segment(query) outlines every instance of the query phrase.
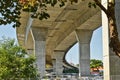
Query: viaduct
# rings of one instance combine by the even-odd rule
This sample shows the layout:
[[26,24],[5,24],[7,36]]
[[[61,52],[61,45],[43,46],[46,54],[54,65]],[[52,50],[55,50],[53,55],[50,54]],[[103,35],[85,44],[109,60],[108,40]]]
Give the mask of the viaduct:
[[[79,2],[75,4],[71,5],[68,1],[65,6],[61,8],[57,5],[54,7],[49,6],[48,9],[48,13],[50,14],[50,18],[46,20],[41,21],[37,19],[33,19],[30,17],[30,13],[22,12],[20,22],[22,23],[20,27],[18,28],[17,29],[17,35],[20,46],[21,45],[26,48],[26,49],[30,54],[35,53],[34,55],[36,56],[37,60],[36,59],[36,64],[41,75],[42,76],[46,75],[45,74],[45,70],[53,68],[54,72],[56,72],[57,75],[61,75],[63,70],[64,61],[65,59],[64,58],[66,53],[74,44],[78,42],[79,44],[79,50],[80,56],[79,62],[80,66],[79,70],[80,76],[89,76],[90,74],[90,43],[93,32],[95,30],[101,26],[102,26],[103,36],[103,52],[104,72],[104,80],[119,80],[120,78],[120,58],[115,55],[109,48],[109,43],[108,24],[107,19],[105,14],[97,7],[96,9],[94,8],[89,8],[88,6],[88,2],[92,0],[87,0],[83,1],[79,0]],[[116,0],[116,13],[117,25],[119,25],[120,26],[119,20],[120,22],[120,14],[119,16],[120,10],[120,0]],[[102,0],[103,5],[106,6],[107,4],[107,0]],[[119,32],[120,35],[120,28],[118,28]]]

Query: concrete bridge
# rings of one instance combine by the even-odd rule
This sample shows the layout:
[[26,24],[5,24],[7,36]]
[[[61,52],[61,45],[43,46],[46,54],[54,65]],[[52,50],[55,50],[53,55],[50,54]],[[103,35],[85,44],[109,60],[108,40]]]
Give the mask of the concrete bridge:
[[[101,12],[99,8],[88,8],[88,2],[92,0],[87,0],[83,1],[79,0],[80,1],[76,4],[71,5],[69,2],[62,8],[60,8],[58,4],[54,7],[49,6],[48,9],[48,13],[50,14],[50,18],[49,19],[40,21],[41,20],[35,19],[31,19],[30,17],[30,13],[28,13],[22,12],[20,22],[22,23],[20,27],[18,28],[17,29],[17,33],[19,44],[26,48],[26,49],[30,54],[35,53],[35,55],[37,58],[36,64],[41,75],[42,76],[46,75],[45,74],[45,70],[48,69],[53,68],[57,75],[61,75],[63,70],[63,64],[65,59],[64,58],[67,51],[77,42],[79,42],[80,60],[79,59],[80,69],[79,67],[80,75],[83,76],[90,76],[90,43],[93,31],[102,25],[103,27],[103,47],[104,71],[104,79],[107,80],[119,80],[120,78],[120,71],[119,67],[120,65],[119,58],[115,55],[114,54],[110,55],[111,52],[109,50],[108,43],[109,43],[107,19],[105,14],[103,12],[101,16]],[[104,0],[102,1],[105,6],[107,5],[107,0]],[[120,5],[120,4],[119,0],[116,0],[119,5]],[[116,9],[116,11],[120,8]],[[118,18],[119,20],[119,16],[118,14]],[[112,64],[114,63],[115,65]]]

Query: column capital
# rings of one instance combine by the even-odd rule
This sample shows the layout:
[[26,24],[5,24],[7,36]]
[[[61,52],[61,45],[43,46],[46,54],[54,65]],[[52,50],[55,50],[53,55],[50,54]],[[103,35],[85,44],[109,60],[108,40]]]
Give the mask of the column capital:
[[36,41],[45,41],[47,37],[48,33],[48,28],[46,27],[32,27],[32,30],[34,38]]
[[65,54],[65,52],[63,51],[54,51],[53,57],[54,56],[56,60],[56,58],[59,59],[63,59],[63,58]]
[[94,30],[82,29],[76,29],[76,32],[75,30],[77,39],[80,43],[90,43],[93,31]]

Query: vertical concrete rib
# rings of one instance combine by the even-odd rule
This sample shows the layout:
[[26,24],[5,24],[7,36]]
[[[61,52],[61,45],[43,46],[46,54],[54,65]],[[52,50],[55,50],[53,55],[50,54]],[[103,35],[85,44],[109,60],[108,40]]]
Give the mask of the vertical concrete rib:
[[36,60],[36,64],[38,69],[38,73],[39,72],[41,77],[45,76],[45,63],[46,65],[45,61],[46,63],[45,58],[45,52],[46,40],[48,29],[46,28],[35,28],[33,27],[32,29],[34,38],[35,40],[35,55],[37,59]]
[[[108,24],[108,20],[105,13],[102,11],[102,30],[103,44],[103,59],[104,73],[104,80],[110,80],[110,64],[109,57],[110,59],[109,54],[109,35]],[[107,6],[108,0],[102,0],[102,2],[103,6],[107,8]]]
[[77,39],[79,43],[79,66],[80,64],[79,69],[79,74],[80,72],[79,76],[90,76],[90,43],[93,31],[91,30],[76,30],[76,33]]

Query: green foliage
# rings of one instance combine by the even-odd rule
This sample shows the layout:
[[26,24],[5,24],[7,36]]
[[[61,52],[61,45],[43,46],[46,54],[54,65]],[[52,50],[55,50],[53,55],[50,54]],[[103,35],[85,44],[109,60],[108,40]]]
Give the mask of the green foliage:
[[35,61],[35,57],[27,55],[26,51],[24,51],[26,50],[14,44],[14,40],[10,40],[6,39],[5,41],[1,41],[0,46],[0,80],[4,79],[6,80],[10,79],[13,80],[17,80],[21,78],[35,78],[37,73],[36,69],[33,64]]
[[100,60],[93,59],[91,60],[90,61],[90,67],[92,68],[96,68],[96,69],[103,66],[103,62]]
[[12,23],[14,24],[13,27],[17,27],[20,26],[20,21],[19,23],[20,15],[21,6],[18,1],[19,0],[0,0],[0,25],[4,24],[2,25],[4,25]]
[[96,8],[97,6],[95,2],[89,2],[88,5],[89,8],[93,7]]

